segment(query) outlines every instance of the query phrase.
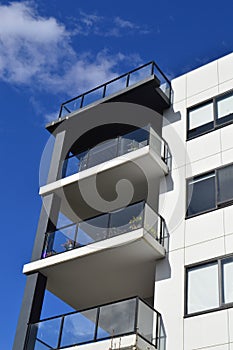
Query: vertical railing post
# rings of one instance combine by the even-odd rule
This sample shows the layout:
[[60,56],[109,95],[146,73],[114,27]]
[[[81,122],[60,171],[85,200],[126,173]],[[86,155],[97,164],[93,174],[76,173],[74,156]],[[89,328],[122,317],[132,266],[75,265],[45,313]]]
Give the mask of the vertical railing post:
[[107,231],[106,235],[107,237],[105,238],[109,238],[110,236],[110,225],[111,213],[108,213],[108,218],[107,227]]
[[139,303],[139,299],[140,298],[136,297],[135,313],[134,327],[134,331],[137,335],[138,331],[138,317]]
[[65,316],[62,316],[60,327],[59,331],[58,342],[57,348],[59,349],[61,345],[62,334],[64,322]]
[[120,136],[118,136],[117,139],[116,154],[116,156],[117,158],[120,154],[119,153],[121,141],[122,137]]
[[83,106],[84,98],[84,94],[83,94],[81,99],[80,108],[84,107]]
[[99,317],[100,313],[100,307],[97,308],[96,319],[95,329],[94,336],[94,341],[95,341],[97,340],[98,330]]
[[77,222],[75,230],[74,241],[74,247],[75,249],[77,244],[78,244],[77,240],[78,236],[78,232],[79,222]]
[[157,311],[156,314],[156,329],[155,340],[155,344],[156,350],[158,345],[158,340],[159,326],[159,315]]
[[154,75],[154,62],[152,62],[151,67],[151,75]]
[[127,88],[129,86],[130,74],[131,73],[127,74],[126,85]]
[[59,116],[58,118],[60,119],[62,115],[63,107],[63,103],[60,107]]
[[106,94],[106,85],[105,83],[103,90],[102,98],[104,98]]
[[163,245],[165,244],[163,244],[164,242],[163,243],[164,228],[164,224],[162,219],[160,216],[160,232],[159,243]]

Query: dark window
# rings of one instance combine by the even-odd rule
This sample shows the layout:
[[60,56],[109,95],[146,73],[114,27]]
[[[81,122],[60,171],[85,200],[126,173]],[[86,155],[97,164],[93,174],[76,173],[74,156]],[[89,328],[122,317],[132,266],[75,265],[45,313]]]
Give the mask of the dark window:
[[199,313],[208,310],[214,310],[226,306],[233,306],[233,281],[232,277],[233,273],[233,257],[226,258],[218,259],[214,261],[203,264],[200,264],[186,269],[186,302],[185,311],[186,315]]
[[218,169],[217,173],[218,175],[218,189],[219,187],[218,196],[218,205],[221,205],[221,203],[224,203],[233,199],[233,165],[231,165]]
[[188,183],[188,205],[187,216],[191,216],[201,212],[204,212],[215,208],[216,204],[215,193],[215,173],[214,171],[207,174],[193,178]]
[[201,135],[213,130],[217,127],[223,126],[228,123],[233,121],[233,92],[216,97],[209,101],[203,104],[203,103],[188,110],[187,134],[187,138],[190,139]]
[[226,166],[202,175],[200,175],[188,180],[187,185],[187,217],[195,216],[196,214],[203,213],[210,210],[224,206],[233,204],[233,164]]

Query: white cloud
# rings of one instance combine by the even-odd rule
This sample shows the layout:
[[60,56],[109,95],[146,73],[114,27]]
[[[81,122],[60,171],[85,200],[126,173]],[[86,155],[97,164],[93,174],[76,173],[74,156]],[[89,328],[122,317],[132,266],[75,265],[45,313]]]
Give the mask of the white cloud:
[[55,18],[43,18],[38,15],[33,7],[26,2],[13,2],[8,5],[0,5],[0,79],[9,82],[21,84],[28,84],[34,78],[39,77],[42,72],[51,71],[67,53],[67,49],[70,54],[74,54],[71,47],[65,43],[69,38],[69,34],[63,25],[58,23]]
[[[73,49],[71,41],[74,31],[68,31],[65,26],[54,18],[41,17],[32,2],[25,2],[12,2],[7,5],[0,5],[0,80],[18,86],[30,87],[34,91],[38,90],[54,94],[61,93],[66,95],[65,99],[79,94],[103,83],[118,75],[122,72],[122,67],[129,67],[136,66],[142,62],[138,55],[125,55],[119,52],[115,54],[111,54],[106,50],[102,50],[96,54],[79,52],[77,54]],[[82,12],[80,15],[81,28],[95,28],[104,18],[93,14],[87,14]],[[58,114],[50,113],[45,116],[46,121],[52,121]],[[118,17],[118,31],[120,27],[131,26],[127,21],[121,23]],[[30,102],[34,105],[35,101]]]
[[10,37],[12,38],[24,39],[35,42],[44,43],[58,42],[60,38],[64,36],[65,32],[65,29],[63,25],[57,23],[57,22],[54,18],[50,18],[46,19],[36,16],[35,9],[29,6],[29,3],[17,2],[13,2],[8,6],[0,5],[0,28],[1,38],[3,41]]
[[125,20],[119,17],[115,17],[114,22],[115,24],[121,28],[137,29],[139,29],[139,26],[138,26],[132,22],[127,20]]
[[97,15],[96,13],[87,13],[80,10],[79,15],[80,15],[78,19],[72,19],[75,24],[75,31],[73,31],[73,35],[82,35],[86,36],[91,35],[95,35],[105,37],[120,37],[135,34],[141,34],[145,35],[150,33],[150,31],[145,25],[141,26],[131,21],[122,18],[118,16],[105,18],[105,17]]

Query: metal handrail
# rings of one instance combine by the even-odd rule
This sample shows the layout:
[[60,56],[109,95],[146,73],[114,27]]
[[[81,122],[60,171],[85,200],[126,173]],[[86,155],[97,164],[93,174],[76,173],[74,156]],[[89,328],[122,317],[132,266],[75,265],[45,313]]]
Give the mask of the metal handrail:
[[62,112],[63,108],[69,113],[73,112],[71,111],[70,111],[68,107],[66,105],[72,102],[81,98],[80,107],[78,108],[83,108],[84,97],[89,94],[102,88],[103,88],[103,92],[102,97],[103,99],[106,95],[106,87],[110,84],[125,77],[127,77],[126,82],[126,86],[124,87],[128,87],[129,85],[130,76],[131,74],[144,68],[151,65],[151,71],[150,75],[154,75],[155,68],[158,72],[159,72],[169,86],[169,95],[168,97],[170,101],[171,99],[171,83],[169,80],[159,67],[154,61],[151,61],[134,69],[117,77],[106,82],[96,87],[66,101],[61,104],[58,119],[62,119]]

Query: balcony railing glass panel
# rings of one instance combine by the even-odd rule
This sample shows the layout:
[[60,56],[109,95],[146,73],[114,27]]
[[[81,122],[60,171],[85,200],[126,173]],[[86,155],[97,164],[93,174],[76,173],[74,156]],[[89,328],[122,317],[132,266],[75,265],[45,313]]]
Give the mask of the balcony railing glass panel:
[[131,152],[139,149],[149,145],[150,147],[164,162],[170,169],[170,161],[171,157],[168,145],[151,127],[147,126],[148,127],[137,129],[134,131],[119,137],[109,140],[97,145],[91,149],[86,151],[79,154],[74,155],[70,153],[64,162],[63,167],[62,176],[63,178],[103,163],[119,156],[122,156]]
[[99,216],[83,221],[78,224],[77,236],[76,241],[79,246],[83,246],[86,245],[106,239],[108,236],[109,218],[109,214],[104,214]]
[[131,334],[137,334],[149,343],[153,345],[158,349],[160,330],[159,328],[161,315],[155,310],[138,297],[134,297],[126,300],[120,301],[110,304],[100,306],[83,311],[79,311],[45,320],[29,325],[27,350],[58,349],[71,346],[90,343],[100,340],[109,339],[120,336],[121,337]]
[[95,328],[97,313],[97,308],[89,310],[82,312],[68,315],[64,318],[64,322],[62,332],[61,345],[62,347],[69,346],[75,344],[90,342],[94,341],[95,335]]
[[109,229],[109,237],[111,237],[122,234],[128,232],[133,231],[137,229],[142,228],[143,224],[144,204],[144,202],[140,202],[133,205],[124,208],[123,210],[121,209],[110,214]]
[[69,100],[61,104],[59,115],[59,119],[64,117],[71,113],[92,103],[105,97],[110,96],[115,93],[123,89],[133,85],[151,76],[155,76],[157,78],[160,90],[165,94],[170,102],[171,98],[171,84],[169,80],[156,63],[152,61],[135,69],[124,74],[82,94]]
[[97,339],[102,339],[120,335],[124,334],[133,333],[134,331],[135,323],[136,303],[136,299],[130,299],[132,300],[127,300],[107,305],[100,307],[100,310],[98,324]]
[[81,247],[129,232],[142,228],[146,231],[156,240],[162,245],[164,246],[165,225],[164,219],[151,208],[148,204],[143,201],[135,203],[123,208],[82,221],[76,224],[72,224],[58,229],[53,232],[48,232],[45,236],[45,243],[42,258],[67,251],[72,249]]
[[108,140],[102,143],[97,145],[91,149],[82,153],[73,155],[69,154],[67,158],[65,159],[63,169],[63,177],[66,177],[105,162],[138,149],[142,147],[147,146],[149,141],[149,131],[147,126],[145,129],[138,129],[134,131],[123,136]]

